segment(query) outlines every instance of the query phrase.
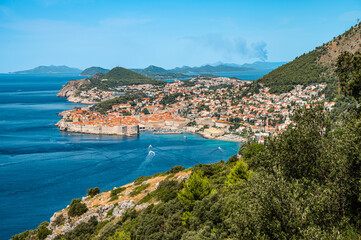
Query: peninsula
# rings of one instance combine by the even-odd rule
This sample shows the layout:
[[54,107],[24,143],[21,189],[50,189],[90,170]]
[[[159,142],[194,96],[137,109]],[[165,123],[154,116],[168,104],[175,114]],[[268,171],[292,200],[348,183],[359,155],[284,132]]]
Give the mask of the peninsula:
[[60,130],[66,131],[99,134],[132,135],[137,134],[141,131],[179,131],[197,133],[207,138],[232,141],[245,141],[249,136],[262,143],[267,136],[282,133],[291,122],[291,118],[297,106],[308,106],[313,102],[324,101],[324,106],[330,111],[335,102],[326,102],[324,92],[327,84],[314,84],[304,87],[300,84],[292,91],[278,95],[269,93],[269,89],[256,82],[245,81],[234,78],[218,77],[195,77],[188,81],[177,81],[161,84],[129,84],[101,90],[98,86],[81,90],[83,85],[90,85],[90,79],[69,82],[58,94],[68,96],[68,100],[85,103],[94,103],[94,105],[67,111],[61,113],[62,119],[56,124]]

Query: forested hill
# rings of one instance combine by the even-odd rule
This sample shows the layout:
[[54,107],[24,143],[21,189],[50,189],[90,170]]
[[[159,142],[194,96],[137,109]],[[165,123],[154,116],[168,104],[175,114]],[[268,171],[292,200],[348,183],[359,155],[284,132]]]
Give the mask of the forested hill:
[[109,72],[109,69],[106,69],[99,67],[92,66],[94,67],[90,67],[84,70],[80,73],[80,76],[92,76],[96,74],[97,73],[103,73],[105,74]]
[[361,22],[352,27],[347,31],[325,44],[308,53],[302,55],[272,71],[258,80],[258,82],[270,87],[272,93],[280,93],[289,91],[296,85],[308,85],[312,83],[319,83],[324,82],[329,83],[327,90],[331,94],[335,92],[337,88],[337,80],[334,71],[334,66],[337,58],[342,52],[347,51],[354,53],[361,49]]
[[156,84],[156,85],[165,83],[164,81],[156,80],[147,77],[125,68],[119,67],[115,67],[105,74],[101,73],[94,74],[89,83],[81,86],[81,90],[89,89],[96,87],[102,90],[109,90],[119,86],[129,85],[136,84],[134,85],[141,84]]
[[144,69],[131,69],[131,70],[140,74],[147,77],[154,79],[160,80],[177,79],[182,79],[189,78],[189,76],[185,75],[182,73],[175,73],[167,70],[163,68],[152,65],[151,65]]
[[104,75],[103,79],[107,79],[107,81],[114,81],[118,83],[123,85],[134,84],[157,84],[164,83],[163,81],[155,80],[142,75],[128,69],[120,67],[116,67],[112,69],[108,72],[108,73]]

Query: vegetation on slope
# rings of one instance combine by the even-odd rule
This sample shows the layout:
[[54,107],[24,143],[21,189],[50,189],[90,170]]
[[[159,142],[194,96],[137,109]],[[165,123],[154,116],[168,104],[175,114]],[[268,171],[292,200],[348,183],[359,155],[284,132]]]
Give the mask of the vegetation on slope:
[[292,61],[270,72],[258,80],[258,82],[270,87],[270,93],[281,93],[289,91],[296,85],[308,85],[312,83],[320,83],[324,82],[329,84],[326,89],[326,97],[333,98],[337,96],[337,77],[333,70],[338,56],[345,51],[350,51],[352,54],[361,49],[361,44],[359,43],[361,36],[361,23],[359,23],[341,35],[335,38],[331,41],[323,45],[308,53],[298,57]]
[[329,81],[325,78],[321,78],[320,76],[323,71],[325,71],[325,67],[323,67],[317,64],[317,61],[322,53],[322,48],[319,48],[301,56],[290,62],[274,70],[257,81],[271,87],[270,92],[275,93],[279,93],[288,92],[293,89],[295,85],[309,85],[312,83],[320,82],[324,82]]
[[144,69],[131,69],[134,71],[147,77],[154,79],[160,80],[179,79],[183,79],[188,78],[190,77],[181,73],[176,73],[168,71],[166,69],[152,65]]
[[[141,210],[129,209],[119,218],[100,222],[94,217],[62,235],[58,235],[55,239],[198,239],[361,239],[361,109],[357,107],[345,109],[337,122],[333,122],[329,112],[324,111],[323,106],[316,104],[307,109],[302,107],[294,114],[294,123],[282,134],[267,140],[265,146],[255,143],[246,144],[240,149],[241,159],[234,155],[226,162],[222,161],[207,165],[199,164],[193,167],[191,176],[180,183],[168,179],[176,172],[183,169],[179,167],[171,170],[154,191],[144,195],[140,202],[153,203]],[[341,87],[347,97],[360,101],[358,87],[361,80],[360,72],[361,68],[360,53],[339,57],[337,64],[337,72],[342,82]],[[44,230],[43,225],[38,232],[26,232],[13,237],[13,239],[41,239],[35,235]],[[144,181],[141,185],[133,184],[133,192],[146,191]],[[148,177],[141,177],[139,182],[143,181]],[[349,64],[343,63],[347,59]]]
[[115,67],[106,74],[104,76],[105,79],[108,79],[108,81],[122,83],[123,85],[136,84],[161,84],[165,83],[162,81],[154,80],[149,78],[130,70],[120,67]]
[[121,104],[125,104],[129,102],[135,106],[135,102],[134,104],[133,100],[143,98],[148,96],[141,92],[134,92],[136,93],[128,94],[123,96],[117,97],[95,104],[93,108],[97,111],[103,114],[105,114],[108,110],[112,109],[112,106],[115,105]]
[[166,83],[163,81],[151,79],[135,72],[121,67],[115,67],[105,74],[101,73],[96,74],[90,79],[90,83],[82,85],[79,90],[87,90],[96,87],[102,90],[108,90],[113,89],[120,86],[129,85],[150,84],[161,85]]
[[[255,142],[241,149],[242,158],[232,157],[226,162],[204,165],[200,164],[193,167],[191,177],[180,184],[164,178],[156,190],[147,194],[140,202],[159,202],[139,211],[129,210],[123,214],[121,218],[100,222],[95,217],[77,226],[71,231],[63,235],[59,235],[56,239],[122,239],[117,237],[121,236],[125,239],[357,239],[361,237],[360,229],[361,191],[359,184],[361,177],[361,117],[346,117],[347,121],[333,126],[328,114],[319,105],[310,109],[300,109],[295,116],[295,125],[289,128],[284,134],[269,140],[264,148]],[[28,239],[19,237],[14,239]]]

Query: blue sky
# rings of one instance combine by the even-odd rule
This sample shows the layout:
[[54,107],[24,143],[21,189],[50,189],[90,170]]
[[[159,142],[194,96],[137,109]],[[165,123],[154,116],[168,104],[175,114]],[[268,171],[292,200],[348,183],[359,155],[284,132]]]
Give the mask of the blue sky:
[[357,22],[357,18],[361,18],[361,0],[325,1],[279,1],[263,1],[221,0],[194,1],[183,0],[179,1],[123,0],[23,0],[0,0],[0,72],[8,72],[32,68],[41,65],[66,65],[83,69],[92,66],[100,66],[108,68],[119,66],[130,68],[145,67],[151,64],[167,68],[186,65],[195,66],[221,61],[225,62],[242,63],[258,61],[289,61],[301,54],[308,51],[342,33]]

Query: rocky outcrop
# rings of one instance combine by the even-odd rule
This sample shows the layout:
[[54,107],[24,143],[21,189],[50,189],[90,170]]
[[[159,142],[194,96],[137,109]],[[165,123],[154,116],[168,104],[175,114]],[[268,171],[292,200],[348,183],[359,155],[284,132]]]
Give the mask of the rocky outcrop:
[[72,80],[65,84],[57,94],[56,96],[59,97],[65,97],[70,102],[80,103],[87,104],[93,104],[96,103],[88,100],[89,99],[82,98],[79,96],[77,96],[78,91],[81,86],[85,84],[89,84],[91,80],[87,79],[82,79],[80,80]]
[[[52,231],[52,233],[46,237],[46,240],[53,240],[58,236],[72,231],[79,225],[82,223],[87,223],[94,216],[98,222],[111,221],[109,222],[117,223],[124,214],[129,210],[141,211],[146,208],[151,204],[155,204],[160,203],[155,199],[154,199],[147,203],[139,203],[139,201],[145,197],[149,193],[157,189],[160,182],[166,179],[172,180],[180,182],[189,177],[191,172],[187,171],[188,172],[180,172],[171,175],[169,174],[159,176],[155,176],[141,183],[142,184],[146,184],[147,188],[135,194],[131,195],[131,193],[141,184],[133,182],[120,187],[125,189],[117,195],[115,199],[111,191],[104,191],[92,197],[87,196],[81,197],[81,202],[85,204],[88,210],[80,216],[69,216],[68,213],[70,204],[66,208],[54,213],[49,222],[48,229]],[[38,239],[34,232],[30,239]],[[118,189],[116,186],[113,190]]]

